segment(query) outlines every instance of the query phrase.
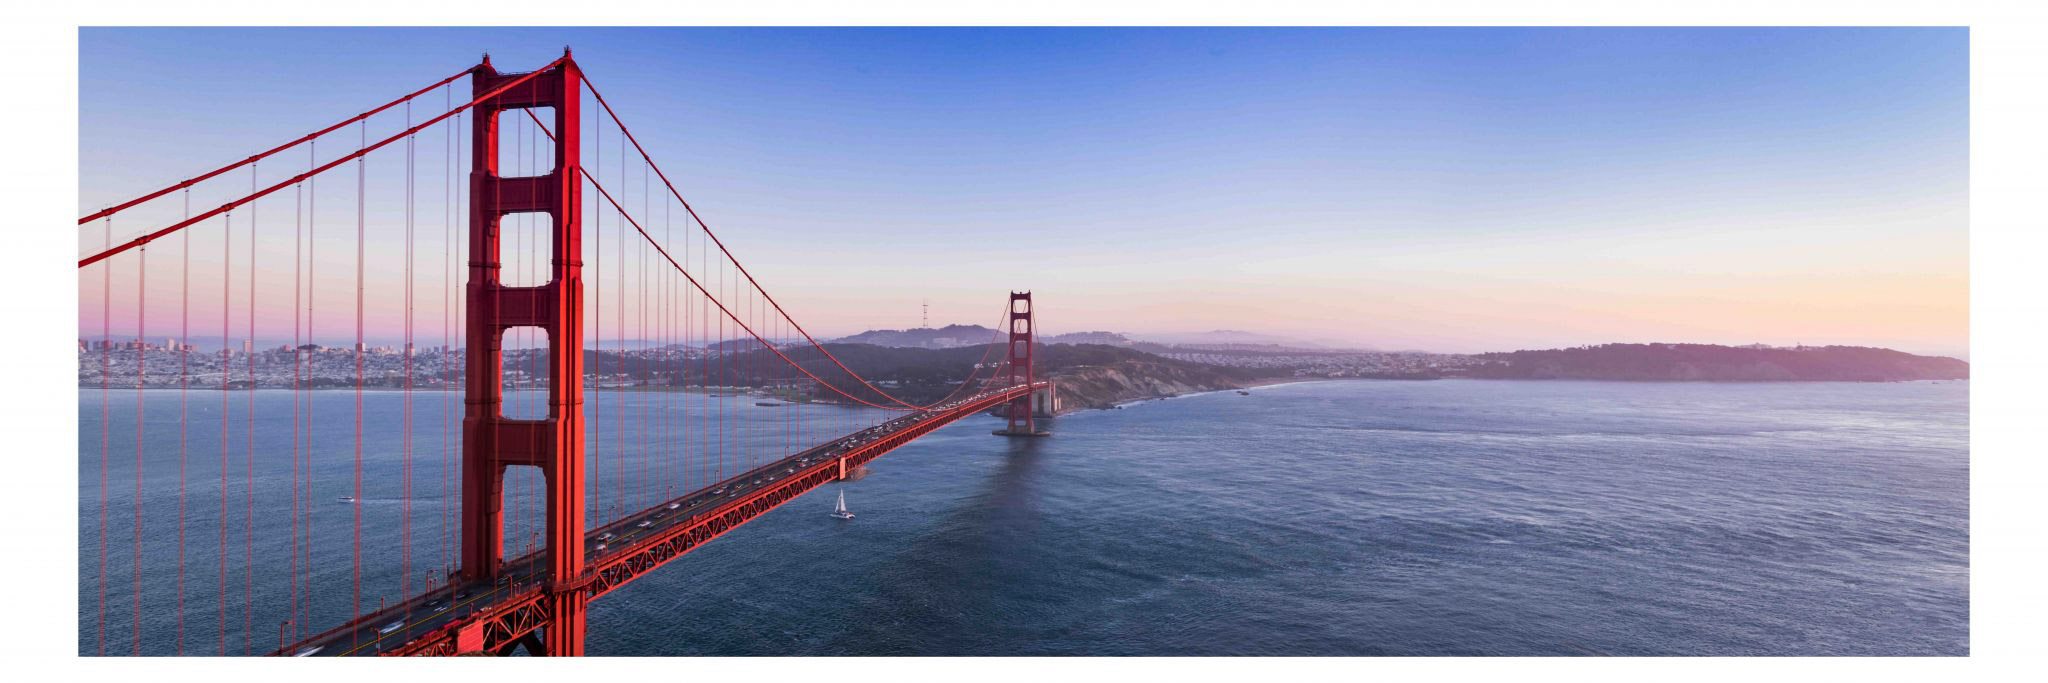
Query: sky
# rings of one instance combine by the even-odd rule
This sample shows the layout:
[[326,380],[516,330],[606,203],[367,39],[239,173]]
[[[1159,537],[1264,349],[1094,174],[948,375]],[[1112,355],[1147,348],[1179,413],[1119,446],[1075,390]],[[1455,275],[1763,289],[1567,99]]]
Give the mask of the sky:
[[[474,64],[484,51],[505,71],[540,67],[566,47],[706,221],[793,315],[821,336],[917,325],[925,301],[933,323],[992,324],[1008,290],[1033,290],[1043,332],[1110,330],[1145,336],[1242,329],[1333,345],[1463,352],[1621,342],[1856,344],[1965,357],[1968,353],[1968,34],[1966,29],[1543,28],[1241,29],[87,29],[80,31],[81,215],[296,137]],[[292,197],[259,203],[259,296],[289,288],[292,227]],[[445,136],[422,134],[420,224],[439,235]],[[103,282],[130,293],[137,265],[115,265],[113,273],[80,272],[81,337],[99,333]],[[178,217],[163,205],[116,225],[81,228],[80,253]],[[317,223],[354,227],[352,176],[322,188]],[[396,234],[404,212],[382,178],[372,182],[367,211],[375,235]],[[176,319],[179,292],[148,287],[150,319]],[[192,201],[214,207],[250,181],[246,174]],[[219,285],[189,309],[219,327]],[[148,283],[176,281],[167,257],[153,255]],[[133,307],[115,303],[110,329],[133,331]],[[195,233],[194,254],[218,252],[220,234]],[[398,318],[372,316],[370,337],[389,338]],[[392,242],[368,246],[380,266]],[[381,119],[365,135],[403,128]]]

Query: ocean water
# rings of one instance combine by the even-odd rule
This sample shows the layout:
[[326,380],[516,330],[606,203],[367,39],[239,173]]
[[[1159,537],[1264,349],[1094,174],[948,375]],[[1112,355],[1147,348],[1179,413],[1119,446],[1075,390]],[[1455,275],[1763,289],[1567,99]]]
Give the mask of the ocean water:
[[[1054,419],[1050,439],[992,437],[993,418],[968,419],[879,459],[861,480],[825,487],[592,604],[588,651],[599,655],[1968,655],[1968,411],[1966,382],[1723,384],[1473,381],[1348,381],[1293,384],[1148,402]],[[97,651],[98,398],[82,391],[80,652]],[[188,648],[211,652],[219,625],[211,565],[188,594]],[[127,654],[131,568],[116,559],[109,570],[108,653]],[[159,653],[175,641],[157,636],[168,607],[145,605],[145,653]],[[314,602],[346,615],[348,567]],[[275,643],[275,613],[259,606],[252,641]],[[856,519],[827,517],[841,489]],[[114,554],[126,553],[129,527],[113,524]],[[172,593],[146,586],[145,603],[166,603]],[[344,547],[323,549],[320,561],[349,559]],[[245,630],[231,604],[231,641]],[[162,580],[147,561],[144,582]]]

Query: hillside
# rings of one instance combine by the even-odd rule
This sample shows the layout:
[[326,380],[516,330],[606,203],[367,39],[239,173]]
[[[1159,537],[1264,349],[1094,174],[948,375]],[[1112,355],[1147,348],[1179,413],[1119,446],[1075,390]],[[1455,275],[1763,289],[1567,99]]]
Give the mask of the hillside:
[[887,347],[942,349],[970,346],[978,348],[996,338],[996,330],[978,325],[949,325],[939,328],[915,328],[903,330],[871,330],[831,341],[843,344],[863,344]]
[[1515,379],[1578,379],[1684,381],[1876,381],[1968,379],[1969,363],[1953,358],[1915,355],[1888,349],[1864,347],[1838,346],[1782,348],[1739,347],[1699,344],[1610,344],[1586,347],[1479,354],[1467,377]]
[[[1068,410],[1107,407],[1127,401],[1241,387],[1265,376],[1256,371],[1172,360],[1129,349],[1097,344],[1048,344],[1035,348],[1038,377],[1058,381],[1063,405]],[[934,401],[951,393],[989,349],[982,345],[942,349],[905,348],[835,342],[825,345],[831,353],[867,379],[884,384],[892,394],[911,402]],[[786,352],[819,376],[842,377],[814,349],[798,348]],[[728,357],[729,367],[776,369],[780,364],[756,351]],[[728,370],[732,383],[755,385],[773,378],[740,369],[736,377]],[[987,358],[1000,358],[1000,345]],[[775,371],[773,376],[786,377],[787,371]]]
[[1041,347],[1039,359],[1042,374],[1056,380],[1063,407],[1067,411],[1096,408],[1106,408],[1129,401],[1248,386],[1269,374],[1249,369],[1223,367],[1173,360],[1131,349],[1095,344],[1057,344]]

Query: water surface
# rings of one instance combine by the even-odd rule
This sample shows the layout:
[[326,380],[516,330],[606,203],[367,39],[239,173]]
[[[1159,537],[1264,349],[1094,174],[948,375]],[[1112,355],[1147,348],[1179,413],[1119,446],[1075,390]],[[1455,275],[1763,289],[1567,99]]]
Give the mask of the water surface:
[[[1149,402],[1055,419],[1051,439],[998,439],[992,417],[969,418],[875,461],[865,479],[821,488],[593,604],[588,652],[597,655],[1958,655],[1968,654],[1968,420],[1966,383],[1713,384],[1479,381],[1346,381],[1286,385]],[[229,397],[227,534],[221,534],[219,392],[193,392],[188,409],[185,651],[200,654],[274,649],[290,601],[290,510],[290,393],[257,391],[253,442],[245,432],[248,394]],[[353,422],[328,419],[305,430],[310,467],[300,619],[326,628],[352,613],[354,511],[364,512],[363,593],[367,608],[399,594],[401,395],[374,391],[365,396],[365,501],[356,507],[331,500],[353,490]],[[114,391],[109,405],[107,653],[132,649],[132,501],[142,501],[144,654],[177,651],[177,392],[146,392],[144,496],[133,497],[133,392]],[[715,444],[687,434],[658,435],[669,450],[621,448],[647,437],[604,426],[592,429],[604,473],[591,507],[633,504],[716,477]],[[602,409],[654,417],[727,412],[731,465],[786,449],[793,412],[814,425],[855,424],[874,416],[826,406],[754,408],[750,398],[676,400],[605,392]],[[439,395],[415,405],[413,573],[445,563],[451,506]],[[80,653],[99,651],[100,395],[81,390]],[[353,392],[312,392],[324,415],[352,415]],[[508,547],[533,534],[528,511],[513,516]],[[856,519],[827,517],[841,488]]]
[[1967,384],[1710,384],[1470,381],[1299,384],[1152,402],[1059,418],[1052,439],[993,439],[980,424],[945,429],[877,462],[870,477],[845,486],[856,520],[829,519],[833,486],[798,501],[594,606],[589,651],[600,655],[1963,655],[1968,653]]

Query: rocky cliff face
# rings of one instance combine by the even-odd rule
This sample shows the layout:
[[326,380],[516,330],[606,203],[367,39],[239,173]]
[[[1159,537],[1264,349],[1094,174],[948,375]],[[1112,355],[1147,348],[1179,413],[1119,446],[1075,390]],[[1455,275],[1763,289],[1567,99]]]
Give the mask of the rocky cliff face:
[[1198,392],[1242,388],[1247,383],[1218,370],[1184,364],[1126,360],[1104,365],[1079,366],[1061,369],[1050,377],[1057,383],[1063,411],[1108,408],[1120,403],[1150,398],[1174,396]]

